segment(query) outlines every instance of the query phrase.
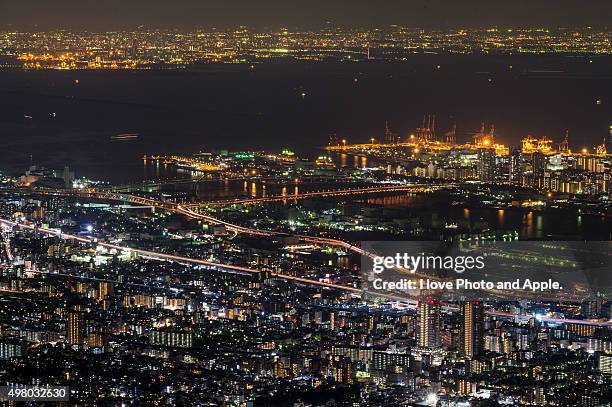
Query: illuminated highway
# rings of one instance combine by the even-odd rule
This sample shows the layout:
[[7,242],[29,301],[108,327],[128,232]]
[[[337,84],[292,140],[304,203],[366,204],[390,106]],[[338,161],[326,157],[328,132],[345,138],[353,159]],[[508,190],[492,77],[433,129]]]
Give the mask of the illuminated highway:
[[[176,213],[195,219],[199,219],[214,225],[224,225],[227,230],[250,235],[261,236],[278,236],[286,235],[285,233],[273,231],[249,228],[233,224],[211,216],[198,213],[186,206],[174,203],[168,203],[128,194],[105,192],[89,192],[59,191],[57,192],[47,192],[49,194],[70,195],[90,199],[119,201],[164,209]],[[301,235],[296,235],[299,239],[305,242],[344,248],[357,254],[362,255],[366,253],[360,248],[347,242],[335,239]],[[47,193],[39,190],[39,193]]]
[[[242,274],[248,274],[259,273],[259,270],[249,268],[241,266],[218,263],[199,259],[133,248],[97,241],[96,238],[85,237],[69,234],[56,230],[39,227],[34,225],[19,223],[3,219],[0,219],[0,223],[4,225],[36,231],[51,236],[56,236],[65,240],[72,240],[88,244],[94,244],[105,248],[120,251],[132,252],[144,257],[187,264],[206,266],[223,271],[227,271]],[[356,288],[293,276],[290,276],[273,272],[272,275],[282,279],[294,281],[305,284],[343,290],[356,293],[361,293],[360,289]]]
[[[135,204],[160,208],[194,219],[198,219],[213,225],[224,225],[227,230],[253,236],[271,237],[276,236],[289,236],[282,232],[250,228],[230,223],[214,217],[196,212],[189,208],[179,204],[163,202],[147,198],[126,194],[103,192],[86,192],[62,191],[63,194],[75,195],[90,199],[111,200],[127,202]],[[293,235],[301,242],[324,246],[338,247],[356,254],[366,256],[373,258],[377,254],[366,251],[351,243],[337,239],[323,237],[304,235]],[[399,272],[404,272],[409,273],[411,278],[425,278],[438,281],[444,281],[439,277],[418,272],[414,273],[399,269],[395,269]],[[506,297],[508,292],[493,289],[491,290],[484,290],[490,293],[502,297]],[[397,299],[405,297],[389,296],[391,298]],[[564,298],[565,301],[572,301],[568,298]],[[201,264],[205,264],[205,262],[198,260]],[[545,300],[545,298],[533,298],[536,299]],[[242,271],[250,272],[247,269]],[[293,279],[299,281],[297,277]],[[179,257],[175,256],[176,261]]]
[[[179,204],[162,202],[132,195],[124,194],[101,192],[79,192],[78,196],[91,199],[114,200],[161,208],[167,210],[186,216],[193,219],[198,219],[214,225],[224,225],[227,230],[254,236],[263,236],[267,237],[278,236],[285,236],[287,233],[266,230],[249,228],[233,224],[211,216],[198,213],[190,209]],[[337,239],[305,235],[293,235],[302,242],[310,243],[319,245],[337,247],[344,249],[359,255],[364,255],[370,257],[374,257],[375,253],[370,253],[351,243]],[[413,277],[419,277],[428,278],[431,280],[440,280],[439,277],[424,274],[418,272],[410,274]],[[398,271],[404,271],[399,268]]]
[[[174,261],[179,263],[206,266],[221,271],[248,275],[261,272],[258,270],[241,266],[218,263],[199,259],[127,247],[101,242],[94,238],[88,238],[64,233],[60,231],[38,227],[31,225],[0,219],[0,223],[8,226],[33,230],[51,236],[56,236],[66,240],[72,240],[90,244],[95,244],[105,248],[136,253],[141,256],[166,261]],[[303,284],[339,290],[355,294],[362,294],[362,289],[294,276],[290,276],[273,272],[271,274],[278,278]],[[599,326],[612,326],[612,322],[608,322],[554,318],[543,316],[536,316],[539,321],[557,323],[574,323]],[[415,308],[418,300],[412,300],[393,295],[388,295],[378,292],[373,295],[395,302],[398,307],[404,307]],[[520,315],[498,311],[488,310],[487,314],[500,317],[526,319],[534,318],[536,315]],[[450,312],[459,312],[459,307],[445,305],[444,309]]]

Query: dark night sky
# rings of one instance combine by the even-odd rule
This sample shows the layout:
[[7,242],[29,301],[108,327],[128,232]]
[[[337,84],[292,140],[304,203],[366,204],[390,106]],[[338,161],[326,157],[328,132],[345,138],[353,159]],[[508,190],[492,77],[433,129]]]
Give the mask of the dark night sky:
[[10,28],[19,30],[66,28],[97,30],[128,29],[143,25],[151,27],[189,29],[194,28],[224,28],[245,25],[253,27],[287,27],[318,28],[330,22],[336,25],[366,27],[393,24],[431,28],[507,25],[520,26],[545,25],[550,26],[591,26],[604,27],[609,24],[612,13],[612,1],[608,0],[311,0],[228,0],[219,1],[198,0],[0,0],[0,29]]

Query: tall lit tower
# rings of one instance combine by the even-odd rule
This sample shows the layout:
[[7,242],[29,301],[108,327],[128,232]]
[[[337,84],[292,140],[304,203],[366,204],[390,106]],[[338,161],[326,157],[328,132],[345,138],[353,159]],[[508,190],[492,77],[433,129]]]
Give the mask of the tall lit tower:
[[534,177],[539,179],[543,177],[546,169],[546,157],[543,152],[538,151],[532,152],[532,169]]
[[460,303],[461,313],[461,353],[464,357],[472,359],[483,354],[484,329],[484,309],[481,301],[465,301]]
[[509,153],[509,183],[515,185],[520,185],[522,180],[523,172],[523,156],[521,148],[512,148]]
[[67,333],[66,338],[69,344],[81,344],[83,341],[83,316],[82,312],[76,311],[71,311],[68,313],[67,328]]
[[98,299],[101,300],[105,299],[114,294],[114,287],[113,283],[109,282],[99,282],[98,295]]
[[441,306],[440,302],[434,299],[428,299],[420,302],[419,301],[417,314],[418,334],[417,340],[418,342],[418,346],[424,348],[438,348],[441,344],[441,327],[442,323],[441,312]]
[[491,148],[479,148],[478,153],[477,169],[478,179],[482,181],[493,181],[496,177],[496,153],[495,149]]

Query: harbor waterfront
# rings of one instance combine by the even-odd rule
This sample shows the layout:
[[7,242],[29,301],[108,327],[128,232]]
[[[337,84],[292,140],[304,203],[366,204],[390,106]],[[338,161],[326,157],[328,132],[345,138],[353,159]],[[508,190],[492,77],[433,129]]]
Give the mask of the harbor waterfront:
[[232,1],[205,0],[153,1],[0,1],[0,401],[5,405],[112,406],[330,407],[493,407],[497,406],[610,407],[612,403],[612,37],[610,1],[534,0],[527,2],[388,0],[383,2],[298,0]]

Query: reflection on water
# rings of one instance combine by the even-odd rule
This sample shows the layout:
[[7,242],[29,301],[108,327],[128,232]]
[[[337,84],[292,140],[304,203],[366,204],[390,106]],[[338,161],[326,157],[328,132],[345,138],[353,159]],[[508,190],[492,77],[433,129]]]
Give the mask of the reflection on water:
[[499,227],[503,229],[505,226],[504,218],[505,214],[505,210],[503,209],[499,209],[498,212],[498,223]]
[[183,179],[198,178],[203,175],[200,173],[179,168],[173,165],[169,165],[160,160],[143,159],[143,180],[160,180]]
[[[366,168],[368,165],[368,158],[365,156],[354,155],[350,155],[345,153],[340,153],[332,155],[332,159],[333,159],[336,165],[342,168],[346,167],[353,168]],[[352,156],[352,160],[350,159]],[[351,164],[348,163],[351,162]]]
[[351,269],[355,270],[355,268],[360,266],[360,262],[358,257],[356,258],[353,256],[341,256],[337,257],[337,266],[347,269]]
[[[187,191],[191,190],[199,200],[213,200],[237,198],[256,198],[279,195],[284,196],[298,195],[303,192],[316,191],[321,190],[322,186],[317,184],[307,185],[276,184],[269,181],[253,180],[255,181],[239,180],[202,180],[191,183],[175,184],[168,184],[164,188]],[[342,189],[342,184],[337,186]]]
[[517,231],[521,239],[539,239],[574,240],[578,239],[597,240],[612,240],[612,218],[582,215],[571,210],[565,210],[527,211],[521,208],[507,208],[503,209],[480,207],[449,206],[447,199],[443,196],[402,193],[403,194],[363,198],[355,201],[400,210],[402,217],[419,217],[426,225],[429,219],[435,218],[443,220],[446,224],[459,223],[466,227],[475,225],[493,231]]
[[[398,217],[412,218],[417,217],[426,222],[433,217],[442,220],[445,224],[461,223],[495,231],[517,231],[521,239],[567,239],[612,240],[612,218],[582,215],[571,210],[526,211],[520,208],[487,208],[456,206],[449,206],[448,196],[433,194],[424,195],[407,192],[379,196],[372,195],[356,197],[352,202],[387,208],[399,211]],[[321,185],[297,184],[277,184],[260,181],[226,180],[219,181],[204,180],[194,183],[187,183],[166,187],[194,192],[200,200],[230,199],[240,197],[259,197],[275,195],[289,196],[321,189]],[[164,165],[160,161],[144,160],[144,173],[148,179],[170,179],[200,177],[201,174],[178,170],[172,165]],[[364,156],[357,159],[353,158],[349,162],[364,165],[368,164]],[[340,161],[347,161],[348,154],[338,154]],[[320,201],[332,204],[333,199]],[[342,201],[352,201],[343,196]]]
[[536,217],[536,238],[542,238],[543,236],[543,215],[539,214]]
[[355,202],[360,202],[365,203],[369,205],[380,205],[385,207],[406,208],[418,203],[422,203],[425,196],[410,192],[403,192],[397,195],[373,196],[363,199],[356,199]]
[[360,257],[353,255],[339,255],[319,252],[306,255],[298,252],[294,253],[289,252],[286,256],[290,259],[296,260],[300,259],[304,260],[313,261],[330,266],[335,266],[350,270],[358,271],[360,264]]
[[525,236],[529,238],[533,238],[534,236],[533,216],[533,212],[529,211],[524,217],[523,227],[521,230],[521,235]]

